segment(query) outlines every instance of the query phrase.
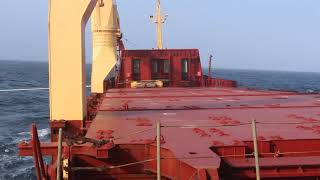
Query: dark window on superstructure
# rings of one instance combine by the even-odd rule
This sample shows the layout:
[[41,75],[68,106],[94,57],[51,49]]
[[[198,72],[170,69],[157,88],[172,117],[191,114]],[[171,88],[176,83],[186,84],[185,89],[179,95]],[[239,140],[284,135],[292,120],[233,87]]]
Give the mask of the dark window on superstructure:
[[158,63],[159,65],[158,60],[152,60],[152,73],[158,73],[158,68],[159,66],[158,67]]
[[165,74],[170,73],[170,61],[168,60],[164,60],[163,63],[163,73],[167,73]]
[[133,59],[132,64],[133,80],[138,81],[136,80],[140,80],[140,59]]
[[181,69],[182,75],[181,79],[184,80],[188,80],[188,59],[182,59],[181,62]]
[[161,78],[159,77],[160,75],[160,70],[159,65],[160,61],[157,59],[153,59],[151,62],[151,79],[153,80]]

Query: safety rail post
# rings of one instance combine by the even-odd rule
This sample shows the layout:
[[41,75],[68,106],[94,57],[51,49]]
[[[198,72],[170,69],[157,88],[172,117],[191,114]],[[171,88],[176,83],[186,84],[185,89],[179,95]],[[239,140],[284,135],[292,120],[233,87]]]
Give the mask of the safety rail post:
[[62,128],[59,128],[58,141],[58,146],[57,161],[57,180],[60,180],[61,178],[61,158],[62,154],[61,156],[62,148]]
[[156,128],[157,134],[156,138],[157,148],[157,180],[161,180],[161,123],[159,122],[157,122]]
[[256,175],[256,179],[259,180],[260,180],[260,174],[259,159],[258,145],[257,138],[256,122],[256,120],[254,117],[252,120],[252,131],[253,139],[254,151],[255,163]]
[[42,155],[41,149],[41,145],[40,143],[38,134],[36,124],[33,123],[31,127],[31,140],[33,153],[35,169],[36,173],[37,180],[45,180],[47,179],[46,174],[47,176],[46,172]]
[[212,84],[212,79],[211,70],[211,66],[213,55],[210,54],[209,60],[208,75],[208,82],[207,80],[208,85],[206,86],[211,86]]

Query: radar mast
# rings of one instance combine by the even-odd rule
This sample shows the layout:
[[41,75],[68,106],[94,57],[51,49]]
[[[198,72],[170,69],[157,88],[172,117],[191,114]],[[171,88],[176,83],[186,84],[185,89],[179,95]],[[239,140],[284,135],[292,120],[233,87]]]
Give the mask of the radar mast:
[[155,15],[151,15],[150,18],[155,24],[156,22],[157,30],[157,49],[163,49],[162,32],[162,25],[166,20],[168,16],[167,14],[164,16],[162,16],[161,11],[161,5],[160,0],[157,0],[156,10],[156,14]]

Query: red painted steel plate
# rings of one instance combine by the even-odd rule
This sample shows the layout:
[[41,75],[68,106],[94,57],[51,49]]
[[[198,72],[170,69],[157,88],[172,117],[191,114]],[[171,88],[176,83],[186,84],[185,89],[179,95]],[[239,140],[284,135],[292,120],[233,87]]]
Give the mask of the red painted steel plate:
[[253,117],[258,121],[257,128],[258,135],[261,140],[290,139],[294,140],[299,139],[320,139],[320,96],[316,94],[307,95],[297,94],[292,92],[262,91],[242,89],[214,88],[158,88],[154,89],[114,89],[107,91],[96,117],[88,130],[87,137],[96,138],[98,130],[110,130],[113,137],[127,137],[115,141],[115,144],[125,144],[146,143],[151,142],[156,138],[155,130],[152,130],[129,136],[133,132],[144,130],[154,127],[159,120],[163,126],[162,133],[165,142],[162,147],[166,148],[173,152],[177,158],[184,158],[183,161],[194,167],[214,167],[218,168],[220,165],[220,157],[209,149],[212,146],[233,146],[245,141],[252,141],[251,127],[250,123]]

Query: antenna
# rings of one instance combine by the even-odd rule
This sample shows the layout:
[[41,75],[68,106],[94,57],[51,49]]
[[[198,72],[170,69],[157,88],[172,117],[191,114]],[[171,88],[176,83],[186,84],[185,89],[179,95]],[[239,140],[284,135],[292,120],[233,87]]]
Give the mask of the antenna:
[[156,22],[157,30],[157,49],[163,49],[162,32],[162,24],[167,20],[168,16],[168,14],[167,14],[163,16],[161,13],[161,11],[160,0],[157,0],[156,14],[155,15],[151,15],[150,18],[155,24]]

